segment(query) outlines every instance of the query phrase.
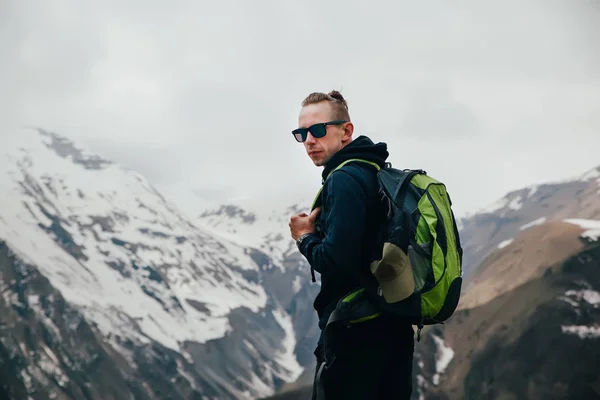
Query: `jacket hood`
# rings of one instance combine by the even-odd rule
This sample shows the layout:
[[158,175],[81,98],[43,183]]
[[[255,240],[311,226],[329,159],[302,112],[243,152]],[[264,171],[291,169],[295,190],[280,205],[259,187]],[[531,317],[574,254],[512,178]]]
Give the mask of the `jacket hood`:
[[377,163],[380,167],[384,167],[389,154],[387,148],[387,144],[383,142],[375,143],[369,138],[367,136],[361,135],[355,139],[349,144],[336,153],[326,164],[322,173],[323,181],[328,176],[330,172],[343,162],[349,159],[356,158],[364,159],[373,162]]

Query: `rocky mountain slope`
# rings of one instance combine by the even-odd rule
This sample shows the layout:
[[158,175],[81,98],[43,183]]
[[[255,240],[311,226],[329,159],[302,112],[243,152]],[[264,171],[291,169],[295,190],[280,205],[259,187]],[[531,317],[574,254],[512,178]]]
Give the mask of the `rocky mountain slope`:
[[[311,381],[317,329],[312,303],[320,285],[310,282],[309,268],[289,237],[287,224],[290,214],[307,210],[312,199],[308,197],[289,207],[227,205],[205,212],[193,222],[152,187],[143,177],[79,148],[66,139],[42,130],[24,130],[0,151],[0,398],[114,399],[139,398],[255,399]],[[510,193],[498,204],[461,219],[461,235],[465,252],[465,291],[457,316],[444,326],[428,330],[418,347],[415,363],[415,398],[485,398],[494,393],[521,398],[525,389],[534,394],[544,393],[540,382],[552,382],[555,393],[587,395],[596,391],[596,381],[547,366],[531,381],[508,372],[508,364],[522,371],[545,352],[536,350],[535,357],[527,351],[535,341],[548,344],[547,353],[568,363],[580,350],[583,366],[596,354],[598,339],[597,235],[594,220],[600,220],[600,167],[576,178],[530,187]],[[561,374],[580,383],[581,390],[576,393],[566,378],[554,378]],[[576,350],[569,353],[552,351],[565,344]],[[513,357],[491,366],[499,353]],[[552,334],[542,341],[538,324]]]
[[[195,222],[216,236],[227,238],[243,246],[250,247],[265,254],[265,260],[271,260],[265,268],[271,273],[265,280],[269,291],[275,294],[289,313],[293,323],[297,341],[296,356],[305,373],[300,377],[299,382],[311,381],[314,364],[314,351],[319,333],[317,325],[318,321],[312,305],[313,301],[319,290],[320,279],[317,275],[317,282],[311,282],[310,267],[303,256],[298,251],[290,235],[288,223],[291,215],[302,212],[308,212],[314,198],[309,196],[299,199],[291,204],[284,204],[276,199],[239,199],[212,209],[206,209],[199,213]],[[285,388],[297,386],[286,384]]]
[[294,256],[286,258],[284,266],[262,251],[238,244],[192,223],[139,175],[89,153],[64,138],[42,130],[24,130],[12,136],[0,152],[0,256],[1,270],[0,390],[17,397],[70,399],[91,398],[116,399],[187,398],[251,399],[269,394],[286,382],[295,380],[303,371],[295,352],[303,344],[296,339],[291,315],[303,317],[306,307],[293,299],[314,297],[310,287],[294,286],[295,266]]
[[465,289],[469,286],[468,278],[473,270],[477,268],[495,249],[511,243],[515,236],[521,232],[546,222],[563,220],[569,218],[594,219],[600,219],[600,166],[581,175],[564,179],[553,182],[541,183],[510,192],[500,200],[475,213],[463,217],[459,220],[461,237],[464,249],[464,272],[467,282]]
[[[546,229],[560,232],[551,236],[563,238],[555,241],[571,242],[573,232],[582,236],[581,246],[556,262],[549,262],[537,269],[542,273],[531,274],[530,267],[535,270],[536,266],[525,262],[520,267],[529,277],[520,284],[480,305],[459,310],[447,324],[430,329],[421,345],[417,346],[417,373],[415,377],[416,392],[414,398],[429,399],[472,399],[505,398],[509,399],[562,398],[592,399],[600,397],[600,377],[597,372],[597,360],[600,355],[600,242],[592,241],[600,232],[600,221],[596,221],[587,238],[580,227],[574,231],[562,224],[549,224]],[[522,234],[517,239],[531,244],[536,238]],[[495,274],[501,279],[511,280],[502,276],[507,273],[499,268]],[[486,264],[481,268],[488,268],[494,264]]]
[[530,280],[543,276],[550,265],[561,262],[579,252],[585,245],[582,238],[577,235],[581,230],[581,226],[563,221],[551,221],[531,228],[517,235],[514,240],[491,253],[479,267],[469,276],[470,288],[462,295],[459,309],[470,308],[483,304],[500,295],[508,292]]
[[198,217],[197,222],[202,226],[217,234],[228,237],[237,242],[260,250],[270,255],[281,266],[285,259],[298,252],[291,237],[288,225],[290,216],[302,212],[307,212],[313,199],[305,198],[291,205],[276,203],[269,205],[265,204],[268,200],[257,202],[251,199],[241,200],[236,203],[222,205],[216,209],[203,211]]
[[[463,307],[446,324],[425,328],[421,341],[416,344],[412,398],[416,400],[479,399],[535,399],[539,398],[574,399],[594,399],[600,397],[600,377],[597,373],[597,360],[600,355],[600,240],[600,221],[578,221],[550,223],[538,227],[538,232],[553,238],[555,244],[566,244],[567,253],[554,252],[557,260],[537,265],[524,262],[519,266],[528,277],[518,284],[471,307]],[[507,247],[496,251],[480,270],[497,267],[495,274],[485,273],[490,278],[494,276],[506,284],[516,275],[505,272],[506,264],[493,264],[514,250]],[[265,399],[271,400],[301,400],[309,398],[311,387],[307,385]],[[523,245],[523,253],[536,252],[532,242],[542,239],[523,233],[516,236],[515,241]],[[570,251],[573,239],[579,242],[576,250]],[[483,283],[475,283],[474,290]]]
[[[417,345],[415,364],[415,399],[442,398],[496,398],[495,377],[479,388],[462,385],[468,374],[471,386],[478,382],[477,368],[490,368],[496,354],[478,353],[496,340],[497,331],[481,331],[498,313],[504,314],[501,332],[511,332],[512,344],[520,343],[521,358],[514,354],[515,363],[523,363],[531,355],[527,350],[530,341],[541,340],[536,336],[544,333],[522,318],[517,327],[513,327],[513,313],[529,316],[544,310],[537,318],[556,314],[570,299],[580,305],[574,313],[582,312],[591,318],[575,321],[570,313],[543,323],[553,327],[553,346],[560,346],[564,343],[577,349],[591,349],[589,354],[594,354],[600,344],[596,338],[598,322],[596,315],[598,290],[591,282],[599,265],[592,245],[600,234],[600,166],[579,176],[559,181],[535,185],[511,192],[494,204],[459,220],[461,237],[465,253],[465,288],[456,316],[446,325],[424,331],[424,338]],[[272,399],[302,399],[310,390],[308,385],[273,397]],[[507,389],[500,390],[509,398],[534,398],[541,393],[539,388],[530,382],[531,397],[522,391],[507,395]],[[555,380],[563,383],[562,393],[574,393],[568,379],[579,380],[576,376],[563,370],[565,378]],[[520,380],[519,374],[507,374],[502,377],[505,386]],[[575,260],[584,260],[585,268],[577,273],[570,270]],[[530,286],[551,297],[528,296]],[[578,350],[572,355],[549,353],[554,357],[564,357],[567,362],[576,357]],[[537,379],[545,381],[546,366]],[[590,395],[589,389],[583,389],[577,394]],[[583,344],[576,341],[581,336],[589,340]],[[497,368],[508,368],[511,362],[508,358],[505,365]],[[584,363],[594,359],[583,355]],[[466,340],[465,331],[473,332]],[[580,336],[567,336],[578,331]],[[310,381],[304,379],[303,384],[310,385]],[[591,377],[586,383],[593,385]],[[536,331],[530,337],[529,330]]]

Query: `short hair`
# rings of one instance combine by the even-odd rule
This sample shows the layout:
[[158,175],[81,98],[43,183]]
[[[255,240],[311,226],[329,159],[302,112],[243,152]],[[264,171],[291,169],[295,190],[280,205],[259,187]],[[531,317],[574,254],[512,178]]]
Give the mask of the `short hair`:
[[326,94],[319,92],[314,92],[308,95],[302,102],[302,107],[310,104],[314,104],[326,101],[331,105],[332,111],[332,118],[335,120],[343,120],[350,121],[350,116],[349,114],[347,102],[339,91],[334,90]]

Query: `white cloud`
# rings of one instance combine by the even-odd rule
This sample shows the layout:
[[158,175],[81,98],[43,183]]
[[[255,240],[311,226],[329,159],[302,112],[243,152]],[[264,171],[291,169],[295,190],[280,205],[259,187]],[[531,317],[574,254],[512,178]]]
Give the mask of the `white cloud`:
[[232,186],[236,194],[312,192],[320,185],[320,175],[288,132],[295,126],[300,102],[309,92],[340,89],[348,100],[357,131],[389,144],[394,165],[424,168],[447,183],[459,213],[490,202],[517,186],[582,172],[598,163],[597,150],[600,146],[600,56],[594,39],[600,35],[600,12],[591,2],[475,2],[443,3],[331,1],[228,1],[208,3],[187,1],[78,2],[65,0],[48,3],[25,1],[0,3],[0,43],[3,61],[0,65],[0,136],[10,135],[16,125],[40,125],[92,146],[107,156],[139,170],[160,184],[171,182],[230,194],[222,187]]

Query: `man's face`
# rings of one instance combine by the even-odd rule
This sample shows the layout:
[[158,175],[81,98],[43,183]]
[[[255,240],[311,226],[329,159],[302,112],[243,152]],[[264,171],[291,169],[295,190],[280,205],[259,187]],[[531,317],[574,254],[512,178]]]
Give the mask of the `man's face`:
[[[341,125],[329,125],[325,136],[321,138],[316,138],[309,132],[306,140],[303,144],[308,155],[316,166],[323,166],[330,160],[332,156],[340,150],[351,141],[353,125],[349,122]],[[314,124],[326,122],[333,120],[330,103],[324,101],[319,103],[307,105],[302,108],[299,116],[298,125],[299,128],[307,128]]]

